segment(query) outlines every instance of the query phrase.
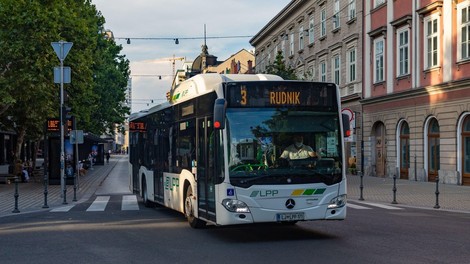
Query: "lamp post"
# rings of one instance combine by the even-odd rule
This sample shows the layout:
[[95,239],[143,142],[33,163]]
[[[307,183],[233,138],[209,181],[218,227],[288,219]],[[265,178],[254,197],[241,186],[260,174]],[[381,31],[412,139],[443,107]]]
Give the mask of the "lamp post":
[[[63,91],[64,77],[65,76],[64,71],[64,67],[63,62],[71,48],[73,44],[72,42],[66,42],[62,40],[58,42],[52,42],[51,44],[58,57],[60,61],[60,109],[59,113],[60,125],[60,140],[61,144],[60,157],[60,169],[61,187],[63,191],[63,196],[64,200],[63,203],[66,204],[66,186],[64,169],[65,165],[64,140],[64,126],[66,122],[63,122],[65,118],[63,108],[64,110],[64,95]],[[68,70],[67,75],[70,76],[70,69],[71,68],[67,67]],[[70,78],[68,78],[68,82],[70,82]]]

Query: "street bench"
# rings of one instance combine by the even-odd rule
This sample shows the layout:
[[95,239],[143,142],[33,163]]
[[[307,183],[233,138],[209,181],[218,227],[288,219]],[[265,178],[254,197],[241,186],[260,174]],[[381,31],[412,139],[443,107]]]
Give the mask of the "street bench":
[[2,182],[6,184],[9,184],[15,181],[16,176],[12,174],[0,174],[0,182]]

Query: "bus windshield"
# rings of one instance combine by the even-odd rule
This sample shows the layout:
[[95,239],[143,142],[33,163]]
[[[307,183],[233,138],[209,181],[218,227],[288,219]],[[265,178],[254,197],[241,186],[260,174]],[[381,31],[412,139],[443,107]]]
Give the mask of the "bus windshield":
[[[245,187],[258,184],[286,184],[321,183],[329,185],[342,181],[342,161],[339,120],[337,112],[321,112],[295,109],[281,108],[228,108],[227,113],[228,137],[228,160],[230,181],[234,186]],[[301,142],[294,143],[298,138],[302,138]],[[288,151],[297,153],[288,155]]]

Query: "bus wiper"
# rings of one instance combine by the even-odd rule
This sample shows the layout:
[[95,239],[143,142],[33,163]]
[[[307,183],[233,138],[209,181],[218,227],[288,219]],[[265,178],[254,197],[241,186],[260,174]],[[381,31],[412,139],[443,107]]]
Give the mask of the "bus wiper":
[[242,180],[240,180],[240,183],[244,184],[255,181],[266,178],[273,177],[277,177],[277,175],[269,174],[265,172],[260,175],[257,175],[257,176]]

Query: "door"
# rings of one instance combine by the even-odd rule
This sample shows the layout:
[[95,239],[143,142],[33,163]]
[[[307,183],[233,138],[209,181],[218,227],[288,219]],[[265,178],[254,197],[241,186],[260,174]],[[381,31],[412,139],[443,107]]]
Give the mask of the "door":
[[207,219],[216,222],[215,207],[215,183],[216,179],[215,175],[214,152],[215,141],[214,132],[212,124],[212,118],[205,117],[198,119],[197,124],[197,165],[196,163],[197,172],[196,179],[197,177],[198,195],[198,209],[199,217]]
[[431,119],[428,130],[428,181],[435,181],[438,175],[438,172],[440,168],[440,140],[439,127],[438,123],[436,119]]
[[470,116],[466,116],[463,127],[462,136],[462,161],[463,167],[462,165],[463,170],[462,177],[462,184],[465,185],[470,185]]
[[409,154],[409,129],[408,125],[405,121],[402,125],[400,132],[400,179],[408,179],[409,171],[408,173],[410,163]]
[[380,124],[377,124],[375,131],[376,140],[375,144],[376,166],[376,173],[378,177],[384,177],[385,175],[385,157],[384,130],[384,126],[381,122]]

